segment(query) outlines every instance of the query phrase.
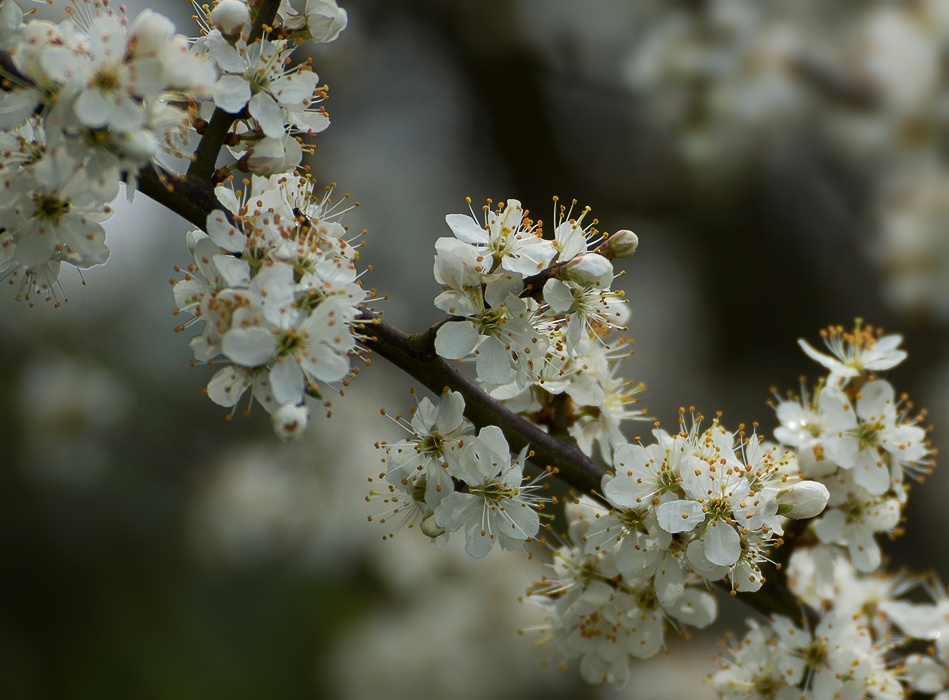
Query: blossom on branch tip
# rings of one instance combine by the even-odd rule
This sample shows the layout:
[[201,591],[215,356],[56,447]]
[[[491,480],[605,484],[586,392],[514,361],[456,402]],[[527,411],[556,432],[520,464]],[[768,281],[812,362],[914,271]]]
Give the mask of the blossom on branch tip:
[[831,355],[819,352],[803,339],[799,339],[798,344],[807,355],[830,371],[829,386],[836,386],[868,372],[884,371],[893,368],[904,360],[908,354],[898,347],[902,341],[902,336],[896,334],[878,337],[874,334],[872,326],[863,327],[858,323],[853,332],[846,331],[840,326],[835,326],[821,332],[827,348],[831,351]]
[[453,214],[446,216],[446,221],[457,239],[474,247],[482,254],[500,264],[505,270],[527,276],[537,274],[547,267],[556,255],[553,242],[542,238],[537,228],[525,215],[525,211],[518,200],[510,199],[495,210],[485,205],[484,224],[479,224],[472,211],[472,215]]
[[882,379],[863,384],[854,405],[841,390],[827,388],[822,391],[819,401],[823,415],[828,424],[828,432],[821,440],[827,458],[842,469],[852,469],[855,482],[874,495],[881,495],[890,490],[894,469],[898,478],[897,483],[902,481],[903,464],[909,468],[921,462],[928,452],[925,442],[925,431],[916,425],[900,423],[897,414],[895,393],[892,385]]
[[336,0],[306,0],[302,13],[294,7],[294,0],[282,0],[277,13],[287,28],[296,31],[304,31],[312,41],[319,43],[326,43],[335,40],[346,27],[348,22],[348,17],[346,11],[338,6]]

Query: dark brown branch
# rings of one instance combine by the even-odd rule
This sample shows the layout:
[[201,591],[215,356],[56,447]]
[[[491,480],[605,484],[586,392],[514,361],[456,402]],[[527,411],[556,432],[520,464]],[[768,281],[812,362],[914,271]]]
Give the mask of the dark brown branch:
[[209,183],[205,181],[197,182],[163,170],[154,165],[150,164],[137,173],[139,190],[150,198],[174,212],[195,226],[203,230],[206,225],[208,213],[220,207]]
[[502,429],[511,447],[515,451],[529,445],[532,452],[532,461],[543,468],[550,467],[556,470],[558,478],[582,493],[591,494],[599,493],[605,468],[586,456],[576,445],[552,436],[510,410],[486,393],[471,379],[462,374],[454,365],[437,356],[434,350],[434,334],[427,331],[414,335],[408,335],[386,323],[370,312],[364,312],[366,345],[375,353],[389,361],[439,395],[447,387],[462,394],[466,403],[466,416],[478,427],[496,425]]

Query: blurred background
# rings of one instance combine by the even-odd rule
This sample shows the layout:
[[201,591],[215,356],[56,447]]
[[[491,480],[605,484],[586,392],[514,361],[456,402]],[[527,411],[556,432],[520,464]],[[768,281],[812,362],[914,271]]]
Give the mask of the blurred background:
[[[949,428],[949,3],[939,0],[764,3],[741,0],[344,0],[350,25],[337,41],[314,51],[314,67],[330,88],[332,126],[319,137],[313,172],[362,204],[344,222],[370,234],[363,258],[388,320],[410,332],[438,321],[431,272],[434,240],[449,233],[443,216],[466,211],[465,200],[518,198],[539,218],[550,219],[553,195],[591,207],[603,230],[633,229],[640,237],[639,253],[623,265],[637,351],[625,371],[648,386],[642,403],[653,417],[673,425],[679,405],[723,412],[727,427],[758,420],[766,433],[774,426],[770,389],[794,389],[818,371],[794,343],[830,324],[851,325],[855,317],[904,335],[910,359],[891,374],[896,388],[930,411],[937,448]],[[439,553],[414,529],[385,542],[364,498],[382,465],[373,443],[399,434],[378,409],[405,410],[411,380],[377,360],[295,446],[279,444],[263,411],[231,422],[200,393],[212,369],[189,366],[188,338],[173,332],[172,266],[188,264],[183,222],[140,195],[131,208],[121,199],[108,226],[111,261],[83,275],[64,273],[67,304],[28,306],[0,297],[0,553],[0,693],[5,698],[321,698],[397,700],[427,698],[712,698],[702,680],[713,669],[714,641],[726,629],[742,630],[746,610],[723,600],[722,624],[687,641],[668,634],[669,655],[642,664],[625,690],[589,689],[519,629],[543,624],[542,614],[517,598],[543,571],[543,552],[469,560],[456,544]],[[931,534],[949,529],[949,477],[938,470],[910,499],[905,538],[887,548],[892,565],[949,573],[949,549],[931,546]],[[152,3],[193,35],[188,2]],[[128,2],[131,17],[145,4]]]

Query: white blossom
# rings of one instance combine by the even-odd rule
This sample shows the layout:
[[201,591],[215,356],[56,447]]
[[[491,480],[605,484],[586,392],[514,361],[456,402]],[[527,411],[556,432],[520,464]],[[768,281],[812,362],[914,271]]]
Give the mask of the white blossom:
[[829,386],[835,386],[867,372],[885,371],[894,367],[903,361],[907,355],[905,351],[898,349],[903,337],[895,334],[877,338],[872,332],[872,328],[861,328],[859,323],[853,332],[847,332],[841,327],[832,327],[822,333],[825,344],[830,351],[830,355],[817,351],[802,338],[797,342],[807,355],[830,371]]
[[467,442],[451,469],[453,475],[466,484],[467,491],[456,491],[443,499],[435,509],[435,522],[449,532],[465,529],[465,552],[476,558],[483,558],[497,545],[504,550],[518,550],[535,536],[539,528],[538,504],[543,500],[535,492],[536,486],[523,484],[523,470],[526,448],[512,461],[506,439],[498,426],[489,426],[482,429],[476,438]]
[[439,398],[437,404],[427,398],[421,399],[409,422],[399,422],[411,434],[407,439],[382,445],[387,455],[387,465],[386,478],[389,483],[422,501],[430,513],[448,495],[455,490],[449,465],[459,457],[467,436],[472,433],[472,427],[463,415],[465,404],[460,393],[448,391]]

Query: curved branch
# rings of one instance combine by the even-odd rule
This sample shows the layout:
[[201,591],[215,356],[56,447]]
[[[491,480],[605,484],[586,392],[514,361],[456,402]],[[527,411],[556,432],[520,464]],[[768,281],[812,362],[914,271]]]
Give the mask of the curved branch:
[[484,391],[455,367],[435,354],[432,334],[427,331],[414,335],[408,335],[383,321],[370,311],[363,314],[365,338],[363,344],[419,381],[429,389],[439,394],[447,387],[462,394],[466,403],[466,415],[478,428],[493,424],[501,428],[513,450],[517,451],[528,444],[533,453],[531,459],[537,466],[554,468],[559,479],[583,493],[594,495],[599,492],[606,469],[583,453],[576,445],[554,437],[511,411]]
[[[533,453],[531,459],[538,466],[556,468],[558,478],[576,490],[605,502],[598,496],[606,469],[583,453],[575,444],[549,434],[510,410],[486,393],[472,380],[461,373],[455,366],[435,354],[433,328],[411,336],[383,321],[374,312],[366,311],[361,315],[365,330],[364,345],[438,394],[447,388],[461,393],[466,403],[465,415],[479,428],[493,424],[501,428],[514,451],[529,445]],[[769,568],[764,585],[757,592],[740,592],[734,594],[751,608],[764,616],[783,615],[798,623],[804,618],[813,625],[819,616],[795,597],[788,587],[785,569],[792,548],[791,543],[806,525],[804,521],[794,521],[789,527],[784,539],[786,543],[774,555],[774,566]],[[719,583],[720,587],[733,593],[726,579]]]

